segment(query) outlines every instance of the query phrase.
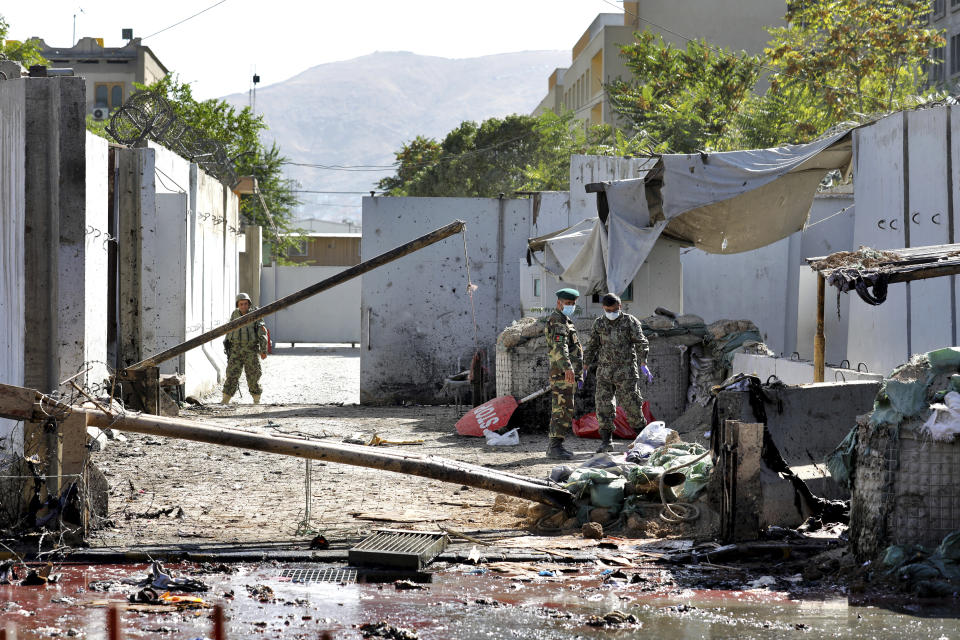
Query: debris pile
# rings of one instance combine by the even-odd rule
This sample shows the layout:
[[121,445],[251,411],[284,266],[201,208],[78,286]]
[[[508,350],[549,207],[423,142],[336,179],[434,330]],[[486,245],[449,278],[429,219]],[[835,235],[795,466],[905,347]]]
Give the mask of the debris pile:
[[859,270],[879,268],[886,264],[900,262],[903,258],[896,252],[875,249],[861,245],[857,251],[842,251],[833,253],[822,260],[811,263],[811,267],[817,271],[822,271],[843,268],[859,269]]
[[858,417],[857,424],[827,461],[833,478],[851,488],[851,541],[854,552],[861,561],[876,559],[889,545],[936,547],[949,534],[960,529],[960,440],[956,436],[960,426],[950,407],[956,404],[960,390],[960,348],[952,347],[914,356],[910,361],[894,370],[882,383],[871,413]]

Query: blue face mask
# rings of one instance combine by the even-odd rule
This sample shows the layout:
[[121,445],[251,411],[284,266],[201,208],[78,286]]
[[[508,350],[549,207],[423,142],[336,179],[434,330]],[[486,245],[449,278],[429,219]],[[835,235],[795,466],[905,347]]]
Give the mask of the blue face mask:
[[562,312],[565,316],[569,317],[573,315],[576,309],[576,305],[564,305],[562,308]]

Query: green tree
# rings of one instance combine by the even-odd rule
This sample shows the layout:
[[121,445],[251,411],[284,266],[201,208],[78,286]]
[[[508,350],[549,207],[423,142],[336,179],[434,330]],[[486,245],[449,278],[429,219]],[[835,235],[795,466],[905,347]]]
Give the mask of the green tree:
[[50,63],[41,55],[39,43],[35,40],[28,40],[23,42],[7,40],[9,25],[1,14],[0,17],[0,59],[12,60],[19,62],[27,68],[33,65],[46,65]]
[[616,80],[606,87],[613,108],[634,130],[641,131],[655,141],[655,151],[685,153],[700,150],[724,150],[735,137],[736,116],[746,105],[759,76],[761,58],[743,53],[735,53],[712,46],[702,40],[692,40],[683,48],[677,48],[650,32],[637,32],[634,43],[621,47],[621,55],[632,76],[629,80]]
[[931,51],[946,44],[942,34],[928,25],[931,3],[927,0],[878,1],[874,0],[806,0],[788,3],[786,18],[789,26],[769,29],[772,39],[765,51],[769,63],[776,71],[770,78],[770,94],[783,96],[794,101],[800,96],[826,114],[824,120],[833,124],[850,120],[862,120],[866,114],[889,111],[905,106],[909,100],[922,93],[926,84],[925,65],[932,62]]
[[640,137],[631,138],[613,132],[611,128],[602,126],[587,129],[569,113],[559,116],[549,112],[540,116],[512,115],[502,118],[491,118],[480,123],[465,121],[446,135],[442,142],[422,136],[404,144],[395,155],[397,169],[395,175],[382,179],[377,185],[389,195],[402,196],[435,196],[494,197],[501,193],[510,194],[519,190],[552,190],[569,188],[569,155],[580,153],[609,155],[641,152]]
[[267,147],[261,140],[261,133],[268,128],[261,115],[254,114],[249,107],[238,109],[219,99],[197,100],[193,95],[189,83],[182,83],[171,74],[153,83],[140,87],[160,94],[169,101],[176,115],[202,137],[219,141],[225,148],[227,156],[231,158],[237,175],[254,175],[271,217],[269,218],[258,196],[242,196],[240,203],[241,216],[248,222],[262,226],[272,246],[280,246],[280,253],[293,244],[293,240],[285,235],[295,231],[292,219],[294,207],[298,204],[293,181],[284,177],[283,166],[287,161],[275,143]]

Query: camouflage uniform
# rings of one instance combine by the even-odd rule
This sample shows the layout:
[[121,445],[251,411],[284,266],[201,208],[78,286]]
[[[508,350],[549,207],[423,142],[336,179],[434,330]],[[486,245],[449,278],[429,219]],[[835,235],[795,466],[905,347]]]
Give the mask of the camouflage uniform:
[[546,322],[545,332],[549,351],[549,375],[552,404],[549,437],[562,439],[570,433],[574,414],[574,399],[576,384],[566,383],[564,371],[573,369],[576,379],[580,377],[583,367],[583,350],[574,323],[558,310],[554,310]]
[[[259,395],[263,392],[259,380],[262,374],[260,353],[267,353],[267,345],[266,328],[262,319],[229,332],[224,340],[230,343],[226,376],[223,388],[223,393],[231,397],[237,390],[241,372],[245,372],[249,392],[253,395]],[[235,309],[232,314],[230,320],[234,320],[242,316],[240,309]]]
[[630,425],[638,431],[646,424],[642,411],[643,399],[639,390],[639,377],[638,360],[645,364],[649,349],[649,343],[642,330],[640,321],[632,315],[623,313],[613,322],[602,316],[594,321],[592,333],[585,350],[584,362],[585,366],[595,365],[596,381],[595,403],[600,431],[613,431],[615,410],[614,396],[627,415]]

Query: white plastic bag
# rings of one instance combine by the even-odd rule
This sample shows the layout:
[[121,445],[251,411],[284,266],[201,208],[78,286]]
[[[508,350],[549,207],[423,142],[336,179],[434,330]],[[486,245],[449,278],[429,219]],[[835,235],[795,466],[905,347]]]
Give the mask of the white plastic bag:
[[490,446],[510,446],[519,445],[520,441],[518,433],[518,428],[515,428],[502,434],[487,429],[483,429],[483,433],[486,438],[486,444]]
[[928,419],[924,424],[921,431],[929,433],[933,440],[940,441],[950,441],[955,435],[960,434],[960,395],[956,392],[952,391],[946,394],[943,404],[934,404],[930,406],[933,411]]
[[645,458],[658,448],[663,446],[669,442],[674,442],[679,440],[678,434],[673,430],[666,427],[664,421],[654,421],[647,425],[640,433],[632,444],[628,453],[628,461],[635,462]]

